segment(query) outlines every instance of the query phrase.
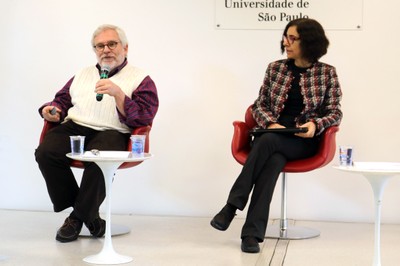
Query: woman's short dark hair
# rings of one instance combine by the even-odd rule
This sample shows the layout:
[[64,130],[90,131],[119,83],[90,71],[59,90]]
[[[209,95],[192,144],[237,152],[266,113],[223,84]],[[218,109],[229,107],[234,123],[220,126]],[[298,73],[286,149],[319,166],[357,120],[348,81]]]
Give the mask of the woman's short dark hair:
[[[283,35],[286,36],[289,27],[295,26],[300,38],[300,47],[303,57],[311,62],[317,62],[321,57],[327,53],[327,49],[329,45],[329,41],[326,36],[323,28],[320,23],[313,19],[305,18],[301,18],[290,21],[285,28]],[[285,50],[282,39],[281,44],[281,50],[283,54]]]

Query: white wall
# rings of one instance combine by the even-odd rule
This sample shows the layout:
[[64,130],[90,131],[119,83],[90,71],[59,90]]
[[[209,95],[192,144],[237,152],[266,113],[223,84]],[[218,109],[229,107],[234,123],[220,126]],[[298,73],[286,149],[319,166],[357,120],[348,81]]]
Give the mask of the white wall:
[[[0,138],[0,158],[1,166],[0,189],[0,209],[52,210],[44,183],[33,156],[43,123],[36,109],[51,98],[79,68],[96,63],[90,45],[91,34],[99,24],[110,23],[121,26],[126,32],[130,41],[129,62],[148,70],[158,86],[160,106],[151,135],[151,149],[155,157],[135,168],[119,171],[114,182],[113,211],[128,214],[211,216],[223,206],[230,188],[241,168],[233,159],[230,152],[232,121],[243,119],[244,110],[257,96],[267,63],[282,57],[279,50],[281,31],[247,30],[215,30],[214,25],[214,0],[162,0],[142,1],[134,0],[58,1],[48,0],[34,1],[24,0],[2,1],[0,56],[1,89],[0,108],[1,123]],[[400,7],[399,2],[392,0],[376,1],[364,0],[364,26],[362,31],[327,31],[331,44],[328,54],[321,60],[337,67],[344,95],[342,103],[344,118],[337,140],[339,144],[352,144],[355,149],[355,161],[400,161],[398,130],[399,111],[398,107],[398,60],[400,56],[398,27],[400,20],[397,11]],[[299,219],[342,221],[373,221],[373,200],[371,188],[362,176],[340,172],[332,168],[333,163],[325,168],[306,174],[292,174],[289,178],[289,217]],[[400,178],[394,178],[388,183],[383,200],[382,218],[384,222],[400,223],[399,200]],[[279,184],[272,205],[271,218],[279,217]],[[80,170],[75,170],[79,180]]]

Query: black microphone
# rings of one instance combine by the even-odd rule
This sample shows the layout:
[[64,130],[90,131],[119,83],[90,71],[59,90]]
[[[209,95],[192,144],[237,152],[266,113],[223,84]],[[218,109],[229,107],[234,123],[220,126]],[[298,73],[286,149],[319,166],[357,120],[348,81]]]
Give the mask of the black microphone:
[[[100,79],[108,79],[108,76],[110,71],[110,67],[107,65],[103,65],[101,68]],[[96,94],[96,99],[97,101],[101,101],[103,98],[103,94]]]

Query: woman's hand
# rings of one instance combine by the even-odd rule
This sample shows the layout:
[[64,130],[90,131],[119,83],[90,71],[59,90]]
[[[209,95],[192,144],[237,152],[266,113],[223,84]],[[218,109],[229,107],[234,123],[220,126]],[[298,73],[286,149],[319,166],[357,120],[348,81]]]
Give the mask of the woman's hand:
[[286,128],[284,126],[279,124],[280,123],[273,123],[269,125],[268,128],[268,129],[281,128]]
[[314,137],[316,129],[316,126],[314,122],[308,122],[299,126],[301,127],[305,127],[309,130],[307,132],[301,133],[295,133],[295,135],[301,137],[306,138],[310,138]]

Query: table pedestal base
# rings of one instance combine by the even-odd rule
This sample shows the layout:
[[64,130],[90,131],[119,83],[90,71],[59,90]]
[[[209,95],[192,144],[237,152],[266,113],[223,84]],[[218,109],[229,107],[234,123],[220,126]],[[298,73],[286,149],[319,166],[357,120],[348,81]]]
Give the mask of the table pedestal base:
[[381,266],[381,262],[380,241],[380,236],[381,214],[381,208],[382,196],[387,182],[393,175],[383,175],[385,174],[378,175],[374,174],[364,173],[364,175],[369,182],[372,188],[374,194],[375,208],[375,228],[374,253],[373,266]]
[[89,256],[84,258],[83,261],[94,264],[121,264],[130,262],[134,259],[132,257],[121,255],[117,253],[114,251],[106,250],[108,251],[102,251],[98,254]]
[[106,197],[105,201],[106,213],[106,229],[105,231],[103,247],[100,253],[84,258],[83,261],[94,264],[118,264],[127,263],[133,260],[131,257],[120,255],[115,252],[112,244],[111,233],[111,202],[112,194],[111,196],[112,187],[112,183],[114,174],[119,166],[123,162],[101,161],[96,162],[102,171],[105,179]]

